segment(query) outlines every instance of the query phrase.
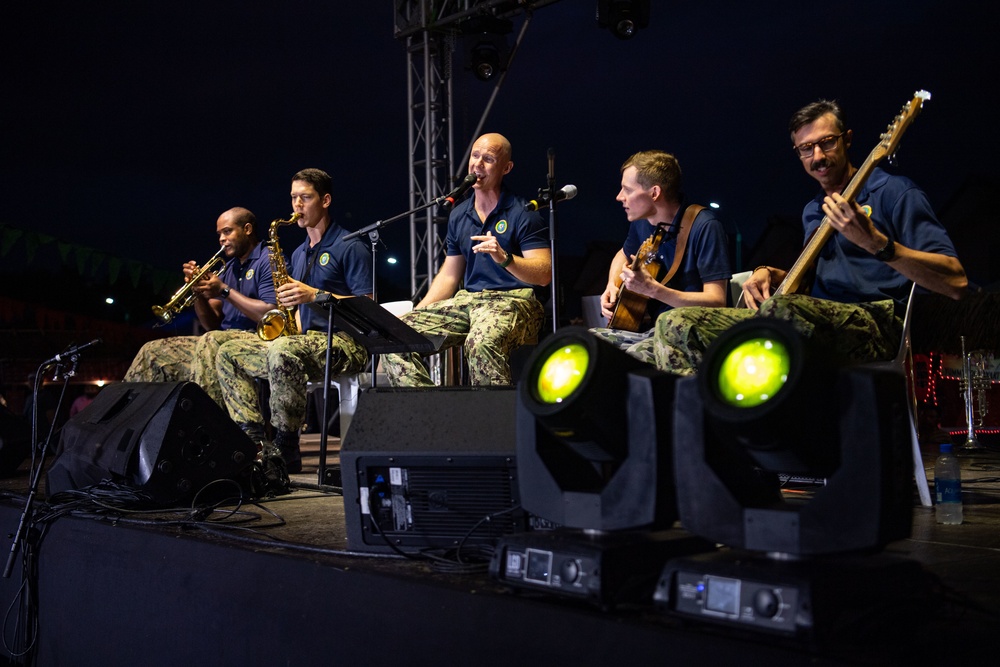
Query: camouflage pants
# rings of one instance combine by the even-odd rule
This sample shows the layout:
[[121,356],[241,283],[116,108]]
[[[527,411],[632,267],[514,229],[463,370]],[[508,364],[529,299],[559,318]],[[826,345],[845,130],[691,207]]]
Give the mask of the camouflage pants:
[[[222,345],[217,356],[217,368],[226,407],[232,419],[239,424],[263,424],[264,420],[259,404],[255,378],[268,380],[270,387],[270,399],[271,423],[277,430],[298,431],[304,422],[306,410],[306,382],[323,381],[327,347],[327,336],[325,332],[310,331],[305,334],[281,337],[269,342],[254,337],[234,340]],[[368,360],[367,351],[346,334],[339,331],[332,336],[330,377],[363,370]]]
[[654,348],[653,329],[643,332],[632,332],[619,329],[603,328],[590,328],[590,333],[624,351],[641,361],[652,365],[656,363]]
[[139,351],[123,378],[125,382],[169,382],[192,381],[200,385],[213,400],[221,406],[225,407],[216,370],[216,355],[221,345],[229,340],[256,338],[254,332],[230,329],[210,331],[200,336],[176,336],[147,342]]
[[[463,345],[472,385],[507,385],[511,384],[510,354],[517,346],[536,343],[544,316],[543,306],[535,297],[531,288],[506,291],[487,290],[480,292],[458,291],[454,297],[405,314],[400,318],[417,331],[428,336],[444,337],[441,350]],[[418,354],[390,354],[381,358],[392,386],[434,386],[426,367]]]
[[687,307],[668,310],[658,318],[655,326],[654,345],[656,364],[659,369],[683,375],[694,375],[705,351],[716,338],[732,326],[750,317],[771,317],[791,322],[797,331],[815,340],[841,365],[891,359],[897,353],[901,338],[902,320],[894,314],[894,304],[891,300],[852,304],[829,301],[798,294],[769,298],[756,312],[748,309]]

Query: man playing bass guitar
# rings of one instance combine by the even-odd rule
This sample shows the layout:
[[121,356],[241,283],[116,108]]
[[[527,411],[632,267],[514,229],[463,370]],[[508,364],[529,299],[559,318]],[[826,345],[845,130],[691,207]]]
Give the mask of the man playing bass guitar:
[[658,316],[669,309],[684,306],[722,307],[726,302],[726,289],[731,275],[726,232],[711,211],[698,206],[685,206],[681,192],[681,170],[674,155],[655,150],[635,153],[622,166],[621,189],[616,199],[622,203],[630,226],[627,238],[610,265],[607,287],[601,297],[602,314],[609,318],[609,327],[591,329],[592,333],[648,363],[654,363],[652,342],[653,324]]
[[[789,125],[793,148],[807,174],[819,183],[823,191],[804,207],[803,221],[808,250],[815,230],[829,224],[829,238],[816,249],[815,272],[809,295],[783,292],[787,272],[768,266],[758,267],[744,285],[743,296],[750,309],[686,309],[673,311],[657,320],[655,338],[656,366],[678,374],[694,374],[707,346],[725,329],[750,316],[766,316],[791,321],[802,334],[815,339],[841,364],[891,359],[899,348],[903,314],[912,283],[957,300],[967,291],[967,278],[947,232],[935,216],[925,194],[910,180],[875,168],[862,171],[871,175],[859,188],[855,177],[859,172],[846,153],[853,139],[837,102],[822,100],[805,106],[793,115]],[[852,198],[841,195],[849,190],[857,192]],[[872,161],[871,155],[862,167],[867,168]],[[911,104],[919,104],[919,93]]]

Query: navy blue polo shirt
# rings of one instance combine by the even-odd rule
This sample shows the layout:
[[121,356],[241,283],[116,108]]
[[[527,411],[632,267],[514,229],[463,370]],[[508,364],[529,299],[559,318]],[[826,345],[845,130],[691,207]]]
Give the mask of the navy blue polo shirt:
[[462,255],[466,261],[464,280],[464,290],[471,292],[487,290],[511,290],[532,286],[519,280],[493,260],[488,253],[472,253],[472,246],[478,243],[471,240],[472,235],[485,235],[487,231],[491,232],[505,252],[522,256],[525,250],[549,248],[549,228],[537,211],[524,211],[526,200],[515,195],[503,187],[497,206],[487,217],[486,222],[481,222],[474,208],[474,197],[470,197],[455,207],[449,218],[445,252],[450,256]]
[[[876,168],[856,198],[857,203],[864,208],[876,227],[890,238],[911,249],[957,257],[954,246],[943,225],[938,221],[926,196],[910,179]],[[906,303],[910,292],[911,281],[886,263],[880,261],[836,232],[820,251],[814,283],[810,295],[847,304],[892,299],[902,305]],[[824,197],[822,193],[804,207],[803,216],[805,239],[809,239],[823,220],[822,202]]]
[[[696,217],[689,233],[680,268],[667,286],[686,292],[701,292],[705,283],[717,280],[729,280],[732,275],[728,252],[728,237],[722,224],[710,209],[704,208]],[[641,246],[657,229],[646,219],[633,221],[630,226],[629,232],[622,249],[629,263],[632,255],[636,254]],[[663,268],[656,278],[660,279],[672,265],[677,245],[676,235],[671,233],[659,246],[657,257]],[[654,323],[659,314],[672,308],[667,304],[650,298],[647,309]],[[682,205],[671,224],[671,231],[678,229],[686,207]]]
[[[230,259],[219,276],[222,283],[245,296],[252,299],[258,299],[266,303],[275,304],[276,300],[269,254],[266,245],[262,242],[254,247],[244,263],[237,258]],[[227,299],[223,299],[222,304],[223,319],[219,328],[224,329],[255,330],[258,322],[246,316]]]
[[[292,255],[290,274],[292,278],[316,288],[342,296],[360,296],[373,293],[372,282],[372,257],[367,247],[357,238],[345,242],[342,237],[348,232],[332,220],[320,242],[310,248],[308,239],[295,249]],[[311,330],[326,331],[327,320],[308,307],[298,307],[303,332]]]

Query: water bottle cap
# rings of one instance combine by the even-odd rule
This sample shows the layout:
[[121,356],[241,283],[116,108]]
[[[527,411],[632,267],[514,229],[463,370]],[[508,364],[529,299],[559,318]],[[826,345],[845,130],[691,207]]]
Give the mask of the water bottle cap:
[[940,453],[951,453],[953,447],[951,443],[941,443],[939,447]]

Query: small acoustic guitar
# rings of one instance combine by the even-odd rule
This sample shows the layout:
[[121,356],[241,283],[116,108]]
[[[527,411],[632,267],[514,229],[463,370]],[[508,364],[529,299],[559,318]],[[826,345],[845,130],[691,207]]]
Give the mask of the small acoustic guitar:
[[[615,308],[609,321],[608,327],[637,333],[641,329],[650,297],[630,291],[616,278],[616,283],[619,287]],[[657,256],[660,246],[670,235],[667,224],[660,224],[652,235],[641,245],[629,267],[634,273],[644,269],[654,280],[663,267]],[[677,241],[673,261],[670,268],[659,282],[665,285],[673,278],[680,266],[686,246],[687,238],[694,220],[705,207],[698,205],[692,205],[687,207],[680,223],[680,229],[677,233]]]

